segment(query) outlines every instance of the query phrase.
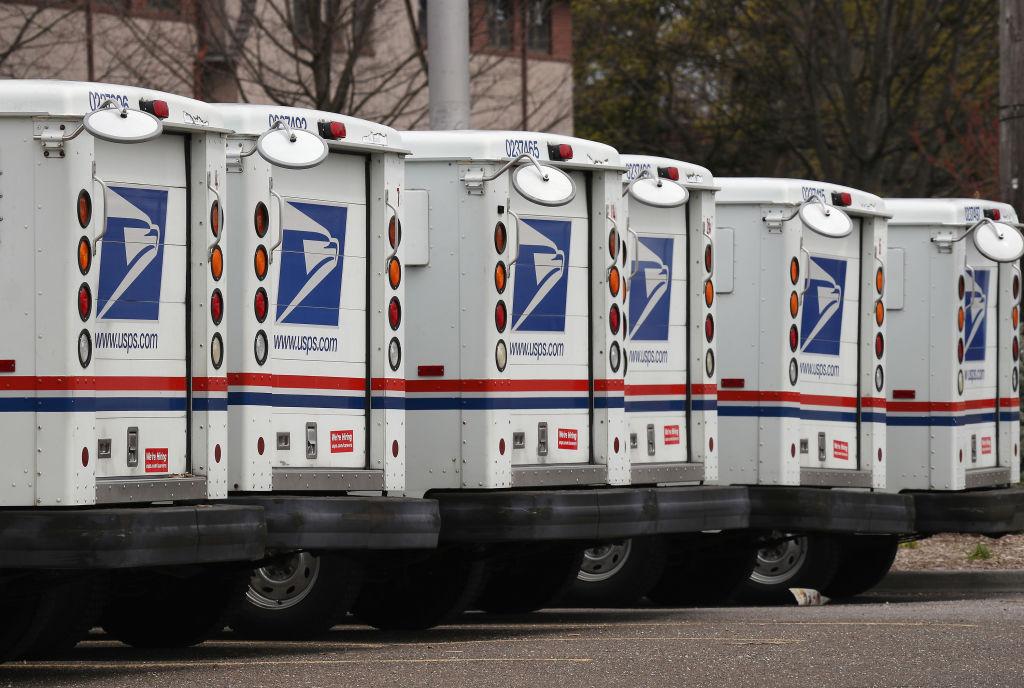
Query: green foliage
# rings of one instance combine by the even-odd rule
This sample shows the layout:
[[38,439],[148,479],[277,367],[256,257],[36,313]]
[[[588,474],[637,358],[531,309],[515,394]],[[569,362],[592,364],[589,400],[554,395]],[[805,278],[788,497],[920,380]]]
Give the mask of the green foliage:
[[602,140],[627,152],[659,154],[705,164],[717,175],[803,176],[840,182],[888,195],[990,192],[998,175],[994,143],[998,140],[995,97],[998,85],[997,0],[574,0],[576,93],[575,120],[578,135]]
[[993,555],[989,547],[983,543],[978,543],[973,551],[967,555],[967,559],[970,561],[985,561],[991,559]]

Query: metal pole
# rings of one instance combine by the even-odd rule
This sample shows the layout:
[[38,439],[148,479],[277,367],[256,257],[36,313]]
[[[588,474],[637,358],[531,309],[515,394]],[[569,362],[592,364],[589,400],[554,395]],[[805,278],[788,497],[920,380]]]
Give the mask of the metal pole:
[[87,62],[87,80],[91,82],[95,80],[94,50],[93,43],[93,13],[92,0],[86,0],[85,5],[86,52]]
[[470,119],[469,58],[469,0],[428,0],[427,15],[429,109],[430,124],[432,129],[465,129],[469,127]]
[[1000,71],[999,88],[1000,150],[999,170],[1000,174],[1000,200],[1013,205],[1018,213],[1024,212],[1024,0],[1000,0],[999,19]]
[[529,20],[529,4],[528,0],[520,0],[521,6],[520,20],[521,24],[520,40],[521,42],[520,67],[521,95],[520,93],[521,111],[521,130],[528,130],[528,42]]

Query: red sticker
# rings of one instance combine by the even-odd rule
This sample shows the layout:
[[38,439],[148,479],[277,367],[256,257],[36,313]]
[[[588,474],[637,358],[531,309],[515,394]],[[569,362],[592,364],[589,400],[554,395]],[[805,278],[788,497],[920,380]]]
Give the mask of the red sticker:
[[986,455],[992,453],[992,437],[982,437],[981,442],[981,452]]
[[848,443],[840,440],[833,440],[833,454],[836,459],[848,460],[849,458]]
[[330,434],[331,453],[351,453],[354,448],[354,436],[352,430],[346,430],[336,431],[332,430]]
[[677,425],[668,425],[664,427],[664,445],[678,445],[680,442],[680,427]]
[[168,448],[147,448],[144,453],[145,469],[145,473],[151,473],[168,472],[169,462],[168,456],[169,454]]
[[557,445],[559,449],[576,450],[578,449],[578,431],[575,429],[567,429],[559,428],[558,430]]

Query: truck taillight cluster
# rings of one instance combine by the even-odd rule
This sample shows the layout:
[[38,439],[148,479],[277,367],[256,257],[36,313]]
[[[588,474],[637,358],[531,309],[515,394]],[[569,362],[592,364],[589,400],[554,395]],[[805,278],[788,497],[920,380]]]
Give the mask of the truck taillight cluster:
[[[502,295],[506,289],[508,276],[506,265],[502,258],[507,246],[507,231],[504,223],[498,221],[494,229],[494,247],[498,257],[494,272],[494,285],[498,296]],[[498,333],[503,334],[507,326],[507,308],[504,300],[500,299],[495,303],[495,326]],[[495,351],[495,363],[499,372],[503,372],[507,364],[507,348],[504,340],[499,338]]]
[[[258,239],[263,239],[268,235],[270,221],[268,207],[261,201],[256,204],[253,215],[253,228]],[[253,267],[254,273],[258,280],[262,282],[266,279],[269,268],[269,256],[266,246],[261,243],[256,246],[253,258]],[[258,286],[253,296],[254,314],[259,324],[264,323],[268,316],[270,303],[268,293],[264,287]],[[259,329],[254,337],[253,348],[254,357],[258,365],[264,365],[268,356],[268,338],[264,329]]]
[[[799,329],[797,320],[800,310],[800,296],[796,288],[801,276],[800,262],[798,257],[792,257],[789,264],[789,279],[793,288],[789,298],[789,312],[793,322],[789,329],[788,342],[791,352],[795,354],[799,346]],[[790,359],[788,374],[791,385],[795,385],[797,381],[798,367],[795,357]]]
[[[402,268],[397,253],[402,238],[401,223],[396,211],[389,220],[388,233],[388,241],[393,253],[387,262],[387,279],[392,290],[397,290],[401,284],[402,276]],[[392,331],[397,331],[401,323],[402,309],[400,299],[396,294],[389,299],[388,314],[388,322]],[[398,337],[392,336],[389,342],[388,353],[388,362],[392,371],[397,371],[401,363],[401,345]]]
[[[874,306],[874,316],[877,327],[881,328],[884,322],[884,299],[885,275],[882,267],[877,267],[875,275],[876,300]],[[875,367],[874,381],[876,392],[881,392],[884,386],[884,371],[881,362],[884,352],[885,345],[883,332],[877,331],[874,342],[874,350],[876,358],[879,362]]]
[[[81,236],[77,244],[76,251],[76,262],[80,273],[83,277],[87,276],[91,269],[92,259],[92,245],[90,239],[86,236]],[[90,285],[86,282],[81,282],[77,294],[77,310],[82,322],[87,323],[92,313],[93,300]],[[92,206],[91,197],[88,191],[84,189],[79,192],[76,202],[76,216],[81,228],[85,229],[90,223],[92,218]],[[86,328],[79,333],[78,344],[78,354],[80,362],[83,368],[88,366],[92,355],[92,341],[90,333]]]

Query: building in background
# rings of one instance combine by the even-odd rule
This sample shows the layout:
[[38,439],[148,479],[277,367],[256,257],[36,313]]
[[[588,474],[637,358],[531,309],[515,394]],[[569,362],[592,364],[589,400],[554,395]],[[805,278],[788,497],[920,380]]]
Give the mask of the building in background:
[[[253,102],[312,107],[362,117],[402,128],[427,128],[426,0],[43,0],[15,2],[0,0],[0,77],[55,78],[137,84],[208,100]],[[472,123],[473,128],[534,129],[569,134],[573,131],[572,28],[569,0],[470,0]]]

